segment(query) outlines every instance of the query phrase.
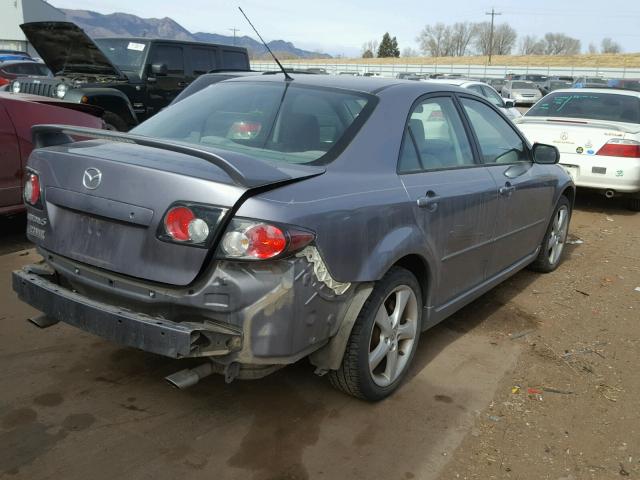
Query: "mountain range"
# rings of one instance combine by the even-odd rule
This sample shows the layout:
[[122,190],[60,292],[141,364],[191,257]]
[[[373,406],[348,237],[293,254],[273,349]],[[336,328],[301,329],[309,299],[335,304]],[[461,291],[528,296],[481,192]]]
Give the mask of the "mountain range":
[[[77,24],[90,36],[95,38],[106,37],[124,37],[128,36],[164,38],[169,39],[218,43],[245,47],[253,58],[260,58],[268,54],[263,44],[248,36],[240,36],[236,37],[214,33],[198,32],[194,33],[190,32],[174,20],[168,17],[160,18],[142,18],[135,15],[123,13],[103,14],[87,10],[61,9],[66,14],[67,20]],[[293,43],[282,40],[275,40],[268,43],[269,47],[281,58],[332,58],[326,53],[313,52],[295,47]]]

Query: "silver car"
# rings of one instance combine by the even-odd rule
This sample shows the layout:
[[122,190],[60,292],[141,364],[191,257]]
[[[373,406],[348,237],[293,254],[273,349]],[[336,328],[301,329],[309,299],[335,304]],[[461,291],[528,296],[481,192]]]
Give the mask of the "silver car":
[[502,95],[505,97],[514,101],[516,105],[532,105],[542,98],[542,94],[537,86],[533,82],[518,80],[511,80],[506,82],[502,89]]
[[422,81],[453,85],[467,89],[483,97],[504,113],[509,118],[513,120],[522,116],[519,110],[515,106],[515,102],[512,100],[502,98],[494,88],[487,83],[475,80],[457,79],[437,79],[433,80],[424,80]]
[[557,163],[560,156],[555,146],[533,145],[491,103],[470,91],[446,85],[394,79],[293,74],[292,81],[275,74],[236,78],[212,85],[162,111],[127,134],[63,126],[36,126],[34,132],[36,148],[30,157],[24,196],[28,211],[27,237],[35,243],[44,261],[13,273],[13,287],[21,299],[44,313],[32,321],[43,328],[62,321],[117,343],[178,359],[197,356],[203,363],[166,378],[181,389],[216,371],[227,379],[257,378],[306,357],[338,389],[362,399],[379,400],[397,389],[408,371],[422,333],[526,266],[548,273],[560,264],[575,193],[570,177]]

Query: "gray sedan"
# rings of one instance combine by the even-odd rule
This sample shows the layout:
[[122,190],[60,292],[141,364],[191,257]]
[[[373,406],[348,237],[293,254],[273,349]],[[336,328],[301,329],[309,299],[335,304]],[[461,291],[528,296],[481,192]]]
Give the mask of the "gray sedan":
[[306,357],[336,388],[362,399],[379,400],[394,392],[406,376],[422,333],[526,266],[542,272],[552,272],[561,261],[575,193],[572,181],[559,165],[556,147],[530,143],[490,102],[468,91],[452,86],[391,79],[300,75],[288,80],[276,75],[238,78],[217,83],[160,112],[128,134],[60,126],[37,126],[34,131],[37,148],[30,158],[25,191],[28,214],[27,234],[45,260],[13,273],[13,287],[21,299],[44,313],[31,321],[44,328],[62,321],[120,344],[175,358],[200,357],[202,364],[166,377],[173,385],[184,388],[216,371],[228,380],[259,377]]
[[502,95],[505,97],[514,101],[516,105],[531,105],[542,99],[542,94],[538,87],[533,82],[518,80],[511,80],[506,82],[502,89]]

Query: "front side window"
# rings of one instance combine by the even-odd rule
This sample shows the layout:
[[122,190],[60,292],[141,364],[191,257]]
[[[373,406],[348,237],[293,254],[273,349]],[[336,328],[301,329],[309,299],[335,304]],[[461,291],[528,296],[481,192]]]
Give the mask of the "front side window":
[[230,150],[266,159],[295,163],[325,163],[331,160],[347,145],[370,114],[376,102],[373,96],[356,92],[322,88],[313,88],[282,82],[229,81],[215,84],[192,95],[162,111],[133,130],[137,134]]
[[399,173],[410,173],[428,170],[469,166],[475,164],[470,144],[463,125],[451,97],[440,97],[427,99],[417,105],[411,113],[404,137],[398,169]]
[[500,108],[504,107],[504,103],[501,97],[497,93],[497,92],[490,87],[487,86],[483,86],[484,96],[487,99],[496,107]]
[[506,164],[529,161],[528,151],[524,143],[507,121],[506,121],[492,109],[483,103],[471,99],[463,98],[461,101],[478,140],[482,155],[484,164]]

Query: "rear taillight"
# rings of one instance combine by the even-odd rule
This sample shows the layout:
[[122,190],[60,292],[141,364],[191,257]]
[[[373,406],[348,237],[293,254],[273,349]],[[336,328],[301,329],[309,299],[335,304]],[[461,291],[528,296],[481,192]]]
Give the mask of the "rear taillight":
[[315,237],[313,233],[296,227],[276,225],[254,220],[240,219],[234,219],[230,224],[222,239],[218,252],[219,257],[244,260],[264,260],[287,256],[300,250],[313,241]]
[[219,222],[226,212],[226,209],[197,204],[183,203],[178,204],[174,204],[165,214],[158,231],[158,239],[165,241],[203,247],[208,247],[214,232]]
[[0,77],[0,86],[4,86],[10,83],[10,80],[2,77]]
[[41,190],[39,178],[37,174],[32,172],[29,172],[25,183],[23,195],[26,203],[32,206],[37,206],[40,204]]
[[257,122],[242,121],[238,122],[235,122],[231,127],[228,134],[228,138],[235,140],[249,140],[254,138],[258,135],[261,130],[261,124]]
[[640,158],[640,142],[633,140],[615,138],[608,141],[597,153],[597,155],[604,156],[624,157],[635,158]]

